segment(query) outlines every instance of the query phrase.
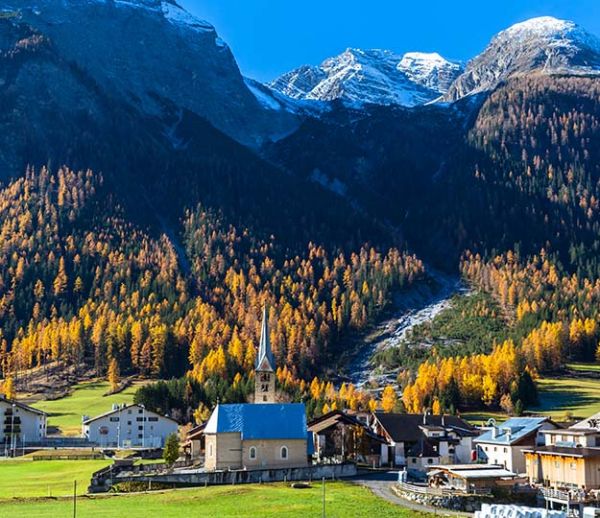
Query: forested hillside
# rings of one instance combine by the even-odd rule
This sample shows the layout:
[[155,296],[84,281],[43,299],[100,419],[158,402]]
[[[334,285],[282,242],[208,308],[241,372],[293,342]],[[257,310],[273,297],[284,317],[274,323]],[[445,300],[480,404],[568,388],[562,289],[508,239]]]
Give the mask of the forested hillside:
[[94,369],[98,376],[105,376],[113,359],[122,374],[161,377],[181,376],[187,372],[198,382],[218,381],[224,393],[233,382],[246,382],[252,374],[262,306],[269,306],[273,347],[281,370],[281,381],[300,396],[309,390],[308,381],[324,373],[333,355],[340,353],[346,333],[365,328],[389,302],[392,292],[421,278],[424,266],[416,257],[393,249],[382,252],[366,245],[353,252],[334,245],[309,244],[295,255],[272,234],[260,239],[247,228],[238,229],[220,213],[198,206],[183,219],[184,250],[177,251],[166,236],[153,237],[125,219],[125,213],[98,174],[61,169],[54,174],[45,169],[38,172],[32,170],[0,192],[1,248],[0,317],[2,321],[2,376],[16,379],[24,370],[56,361]]

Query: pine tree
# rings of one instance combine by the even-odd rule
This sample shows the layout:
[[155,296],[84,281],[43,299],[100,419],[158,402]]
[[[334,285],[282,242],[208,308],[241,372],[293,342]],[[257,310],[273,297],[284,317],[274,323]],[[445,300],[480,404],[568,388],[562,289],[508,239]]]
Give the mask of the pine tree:
[[163,457],[165,461],[168,466],[172,466],[176,462],[179,457],[179,447],[180,447],[178,435],[175,432],[167,437],[163,453]]
[[110,361],[108,369],[107,377],[110,387],[111,392],[115,392],[119,389],[120,383],[120,372],[117,360],[113,357]]

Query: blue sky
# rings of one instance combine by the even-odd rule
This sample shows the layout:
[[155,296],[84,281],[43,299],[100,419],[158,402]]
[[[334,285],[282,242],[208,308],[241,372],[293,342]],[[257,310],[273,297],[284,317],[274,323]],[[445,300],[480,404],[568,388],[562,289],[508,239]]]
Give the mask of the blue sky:
[[438,52],[448,58],[466,61],[481,51],[494,33],[512,24],[535,16],[548,15],[572,20],[600,36],[600,0],[457,0],[451,1],[423,0],[179,0],[180,4],[194,14],[214,24],[221,37],[230,45],[244,75],[265,81],[302,64],[319,64],[324,58],[337,54],[348,47],[375,48],[386,48],[400,53],[408,51]]

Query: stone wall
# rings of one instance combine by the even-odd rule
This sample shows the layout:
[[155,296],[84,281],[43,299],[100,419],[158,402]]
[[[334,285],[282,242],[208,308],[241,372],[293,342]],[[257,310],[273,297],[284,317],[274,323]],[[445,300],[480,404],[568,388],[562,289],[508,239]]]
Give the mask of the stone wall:
[[278,482],[305,481],[320,480],[324,477],[328,480],[355,476],[357,472],[356,465],[352,463],[322,465],[290,468],[218,471],[207,472],[200,469],[185,469],[160,472],[132,472],[124,470],[117,473],[109,470],[103,470],[102,476],[93,477],[89,492],[94,493],[108,491],[113,485],[125,482],[131,482],[143,484],[164,484],[176,486],[194,486]]
[[455,511],[468,512],[475,512],[481,508],[482,503],[491,501],[493,497],[481,495],[440,494],[427,493],[425,490],[421,491],[413,491],[395,484],[392,489],[399,497],[422,505],[447,509]]

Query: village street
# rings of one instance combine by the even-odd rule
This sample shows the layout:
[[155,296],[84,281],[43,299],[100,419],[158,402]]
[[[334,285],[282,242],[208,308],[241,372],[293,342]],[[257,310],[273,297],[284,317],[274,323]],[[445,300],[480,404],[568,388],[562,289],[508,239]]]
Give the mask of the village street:
[[351,479],[353,482],[368,488],[377,496],[394,504],[416,511],[427,512],[442,516],[453,516],[472,517],[473,513],[457,512],[420,505],[406,500],[396,495],[392,490],[392,486],[398,479],[398,471],[379,472],[367,472],[361,473]]

